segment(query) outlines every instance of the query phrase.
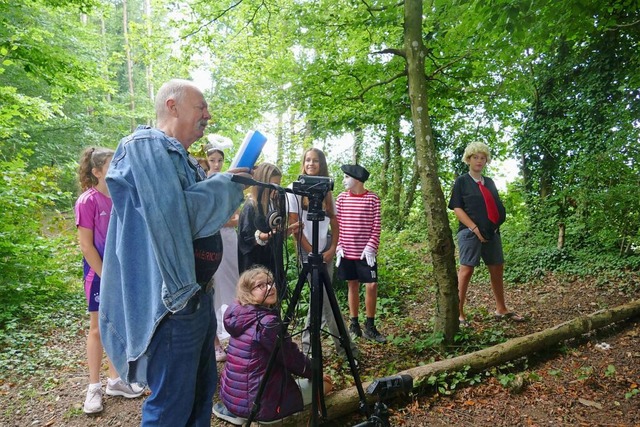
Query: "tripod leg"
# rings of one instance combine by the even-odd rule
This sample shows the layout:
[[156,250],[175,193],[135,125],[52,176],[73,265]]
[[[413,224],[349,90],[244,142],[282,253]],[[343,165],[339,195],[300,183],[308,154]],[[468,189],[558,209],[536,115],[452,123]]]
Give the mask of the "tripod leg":
[[370,415],[367,403],[366,402],[366,397],[357,368],[350,343],[350,339],[347,332],[331,282],[326,269],[322,269],[321,282],[327,295],[332,311],[335,320],[340,334],[340,341],[345,351],[360,400],[360,407],[365,410],[367,417]]
[[318,412],[321,411],[322,416],[326,418],[326,407],[324,399],[322,353],[320,335],[320,328],[322,308],[322,287],[319,263],[317,257],[310,253],[311,277],[311,315],[310,330],[312,355],[311,359],[312,367],[312,425],[318,425]]

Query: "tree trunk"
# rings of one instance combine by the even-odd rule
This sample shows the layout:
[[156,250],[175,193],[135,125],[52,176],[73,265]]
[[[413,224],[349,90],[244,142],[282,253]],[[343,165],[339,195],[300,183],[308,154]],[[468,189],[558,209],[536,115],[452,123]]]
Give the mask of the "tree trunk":
[[135,118],[135,96],[133,78],[133,63],[131,53],[130,42],[128,34],[128,11],[127,0],[123,0],[122,4],[123,10],[123,26],[124,44],[126,55],[127,69],[127,73],[129,88],[130,107],[131,117],[131,133],[135,130],[136,125]]
[[[545,330],[521,337],[515,338],[503,343],[468,354],[409,369],[398,373],[411,375],[415,388],[425,384],[429,377],[469,369],[469,373],[481,372],[493,367],[552,347],[562,342],[627,319],[640,316],[640,299],[630,303],[607,310],[601,310],[586,316],[582,316]],[[356,387],[352,387],[337,392],[327,397],[326,404],[329,419],[335,419],[357,411],[360,403]],[[293,425],[309,418],[309,413],[306,411],[287,418],[285,425]],[[374,401],[373,396],[367,396],[369,404]],[[365,390],[369,383],[364,383]],[[288,422],[295,419],[292,424]]]
[[563,249],[565,242],[565,238],[566,226],[564,222],[560,222],[558,225],[558,234],[557,249],[559,250]]
[[412,175],[406,190],[406,194],[403,211],[402,212],[406,213],[401,218],[399,222],[399,229],[403,229],[405,225],[408,215],[414,202],[417,187],[420,177],[417,170],[417,162],[414,161],[413,170]]
[[[104,81],[109,81],[108,63],[109,63],[108,59],[107,39],[106,26],[103,12],[101,12],[99,16],[100,22],[101,49],[101,61],[102,77],[106,80]],[[105,99],[109,104],[112,99],[111,94],[107,91],[105,91]]]
[[282,113],[278,115],[278,122],[276,125],[276,141],[280,141],[278,144],[278,154],[276,158],[276,166],[282,167],[282,159],[283,155],[282,154],[284,150],[285,141],[284,130],[284,114]]
[[284,121],[283,114],[279,114],[278,119],[276,133],[276,151],[277,155],[276,160],[276,164],[281,170],[284,162],[285,141],[284,132]]
[[364,138],[363,129],[359,126],[354,129],[354,142],[352,154],[352,159],[354,164],[358,164],[361,157],[362,147]]
[[386,126],[386,129],[383,142],[383,149],[382,172],[380,178],[380,189],[381,187],[380,195],[382,199],[386,199],[387,197],[389,185],[389,172],[391,160],[391,148],[392,130],[391,126]]
[[306,149],[314,147],[314,132],[317,126],[315,120],[307,120],[305,123],[304,135],[303,140],[303,147],[306,151]]
[[422,40],[422,0],[406,0],[404,14],[404,51],[407,63],[409,92],[416,147],[417,169],[420,175],[422,196],[428,224],[428,238],[437,290],[434,332],[443,335],[445,344],[452,344],[459,328],[458,315],[458,301],[457,276],[454,252],[455,248],[446,208],[446,204],[438,175],[437,152],[433,139],[428,111],[427,86],[424,63],[426,52]]
[[[155,94],[154,78],[153,65],[153,58],[150,56],[148,59],[148,64],[145,69],[147,90],[147,95],[153,106]],[[151,1],[149,0],[144,0],[144,11],[145,17],[146,35],[148,40],[152,40],[153,36],[152,21],[153,19]],[[151,118],[148,118],[147,123],[149,126],[153,126],[155,120]]]
[[403,191],[403,184],[402,179],[404,172],[404,166],[402,152],[402,148],[400,126],[400,117],[397,117],[394,122],[391,137],[392,149],[393,181],[392,185],[393,197],[394,215],[395,215],[393,223],[396,230],[400,230],[400,223],[407,215],[409,211],[401,211],[401,195]]

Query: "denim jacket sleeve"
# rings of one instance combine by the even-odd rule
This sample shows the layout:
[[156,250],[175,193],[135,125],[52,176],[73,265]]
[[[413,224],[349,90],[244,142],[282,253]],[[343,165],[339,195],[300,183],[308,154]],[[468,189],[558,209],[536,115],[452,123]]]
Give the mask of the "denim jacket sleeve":
[[[133,206],[143,218],[147,229],[145,233],[152,247],[162,279],[162,299],[167,309],[173,312],[181,309],[188,300],[199,288],[196,282],[192,242],[194,238],[212,235],[229,219],[242,200],[242,185],[231,183],[228,175],[221,175],[216,179],[196,183],[195,172],[191,169],[186,151],[179,142],[154,129],[144,129],[136,132],[122,146],[123,150],[116,154],[112,177],[125,179],[131,187],[117,186],[116,189],[126,189],[132,198]],[[118,194],[112,194],[114,201],[118,200]]]

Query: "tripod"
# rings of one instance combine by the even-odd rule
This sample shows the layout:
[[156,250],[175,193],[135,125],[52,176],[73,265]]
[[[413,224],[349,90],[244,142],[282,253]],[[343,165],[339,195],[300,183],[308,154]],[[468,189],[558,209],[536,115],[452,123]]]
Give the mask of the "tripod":
[[274,365],[284,337],[290,324],[304,284],[308,275],[311,277],[310,318],[311,355],[312,379],[311,426],[317,426],[319,422],[319,412],[325,419],[327,415],[323,389],[322,355],[320,329],[323,299],[323,289],[327,294],[328,300],[340,334],[339,340],[346,353],[349,364],[356,386],[360,400],[360,408],[369,416],[365,394],[356,366],[346,329],[327,270],[322,265],[322,257],[318,249],[318,223],[326,218],[322,206],[323,196],[312,193],[309,198],[309,204],[307,217],[312,223],[312,250],[308,257],[308,262],[304,264],[291,298],[277,340],[275,348],[270,358],[264,375],[262,379],[249,417],[246,426],[250,426],[259,410],[261,398]]

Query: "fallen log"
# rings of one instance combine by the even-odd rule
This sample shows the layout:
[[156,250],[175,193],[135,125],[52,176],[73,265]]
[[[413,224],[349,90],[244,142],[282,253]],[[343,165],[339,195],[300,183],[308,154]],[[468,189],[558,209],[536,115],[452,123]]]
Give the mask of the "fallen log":
[[[610,309],[597,311],[589,315],[582,316],[545,330],[524,336],[515,338],[500,344],[471,353],[402,371],[397,374],[410,374],[414,380],[414,388],[417,387],[431,376],[465,370],[471,373],[481,372],[490,368],[551,347],[566,340],[578,337],[596,330],[630,318],[640,316],[640,300]],[[338,391],[330,395],[325,399],[328,419],[336,419],[359,410],[360,400],[355,386],[350,388]],[[310,415],[308,410],[290,416],[284,420],[282,425],[307,425]],[[375,400],[373,396],[366,396],[369,404]],[[365,390],[370,383],[362,383]]]

